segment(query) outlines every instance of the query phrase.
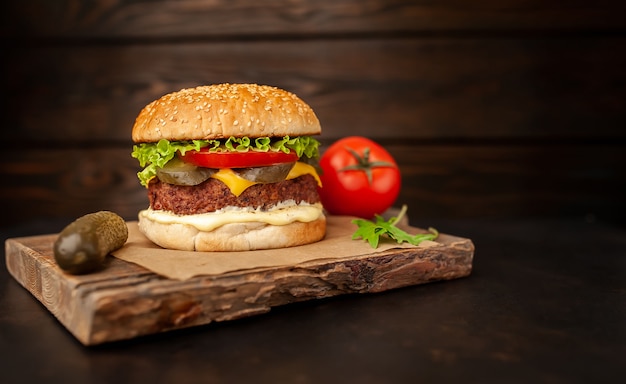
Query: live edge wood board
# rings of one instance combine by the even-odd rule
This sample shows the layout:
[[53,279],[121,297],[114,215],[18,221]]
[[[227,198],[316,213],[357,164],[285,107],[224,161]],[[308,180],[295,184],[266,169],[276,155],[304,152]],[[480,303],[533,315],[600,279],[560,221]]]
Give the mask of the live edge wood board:
[[442,246],[391,250],[351,258],[320,260],[289,266],[240,271],[210,276],[201,276],[182,281],[165,278],[139,266],[110,256],[107,267],[100,272],[78,276],[67,275],[54,263],[52,247],[56,234],[8,239],[5,244],[7,268],[11,275],[35,297],[84,345],[93,345],[178,329],[266,313],[274,307],[291,303],[346,294],[380,292],[397,288],[468,276],[471,272],[475,246],[470,239],[441,234],[437,240]]

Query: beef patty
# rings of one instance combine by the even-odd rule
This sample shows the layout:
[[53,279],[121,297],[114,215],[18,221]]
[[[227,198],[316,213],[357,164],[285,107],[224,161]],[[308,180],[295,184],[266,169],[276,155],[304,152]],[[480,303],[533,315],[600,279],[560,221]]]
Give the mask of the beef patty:
[[256,184],[248,188],[238,196],[234,195],[224,183],[216,179],[211,178],[196,186],[180,186],[162,182],[156,177],[152,179],[148,186],[148,195],[151,208],[155,210],[164,210],[179,214],[187,215],[212,212],[228,206],[241,207],[252,207],[256,209],[266,210],[283,201],[292,200],[297,202],[318,203],[320,199],[317,190],[317,183],[314,177],[310,175],[304,175],[294,179],[268,184]]

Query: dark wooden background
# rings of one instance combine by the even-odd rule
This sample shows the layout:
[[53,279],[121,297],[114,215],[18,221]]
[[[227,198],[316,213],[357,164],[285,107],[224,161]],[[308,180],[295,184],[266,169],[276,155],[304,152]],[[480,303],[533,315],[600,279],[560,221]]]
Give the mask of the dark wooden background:
[[465,1],[339,0],[293,1],[208,1],[4,0],[0,6],[2,21],[2,149],[0,159],[2,227],[37,218],[70,218],[101,209],[112,210],[131,220],[148,204],[145,192],[136,179],[138,165],[131,155],[130,129],[141,107],[166,93],[194,85],[227,82],[254,82],[278,86],[296,93],[314,108],[323,126],[322,142],[326,145],[345,135],[365,135],[380,142],[397,158],[403,174],[403,188],[397,204],[409,203],[409,215],[419,225],[427,225],[427,218],[557,216],[562,215],[625,222],[626,204],[626,4],[622,1]]

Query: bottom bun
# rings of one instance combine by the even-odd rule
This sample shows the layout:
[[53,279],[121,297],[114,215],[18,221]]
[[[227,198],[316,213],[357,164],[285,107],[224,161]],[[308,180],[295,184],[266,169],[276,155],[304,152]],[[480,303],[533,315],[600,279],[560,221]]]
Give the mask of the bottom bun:
[[316,220],[308,222],[301,222],[297,221],[284,225],[274,225],[258,222],[228,223],[210,231],[202,231],[191,225],[179,223],[161,223],[139,214],[139,229],[151,241],[164,248],[170,249],[192,251],[242,251],[283,248],[307,244],[319,241],[324,238],[326,230],[326,218],[322,213]]

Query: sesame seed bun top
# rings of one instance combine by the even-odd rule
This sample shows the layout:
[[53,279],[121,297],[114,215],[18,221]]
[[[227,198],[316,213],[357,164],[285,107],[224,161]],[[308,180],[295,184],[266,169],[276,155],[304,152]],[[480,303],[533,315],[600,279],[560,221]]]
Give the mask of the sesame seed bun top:
[[219,139],[231,137],[273,137],[315,135],[321,133],[320,123],[310,106],[292,93],[275,87],[252,84],[219,84],[185,89],[165,95],[144,107],[137,117],[132,130],[132,139],[135,143],[154,142],[164,139],[172,141],[202,139]]

